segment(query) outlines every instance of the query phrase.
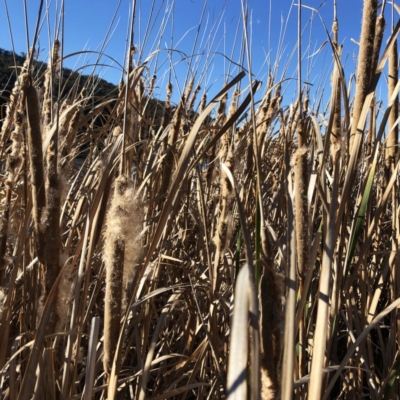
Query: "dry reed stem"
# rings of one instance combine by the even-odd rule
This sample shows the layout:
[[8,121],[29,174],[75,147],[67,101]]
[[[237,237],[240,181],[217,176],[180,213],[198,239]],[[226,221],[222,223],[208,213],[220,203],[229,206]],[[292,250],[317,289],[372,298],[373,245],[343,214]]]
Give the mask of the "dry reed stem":
[[[18,82],[9,104],[10,119],[3,120],[2,145],[3,163],[0,188],[2,221],[1,253],[7,254],[0,296],[1,367],[0,392],[9,399],[33,396],[39,397],[80,399],[84,396],[106,397],[107,385],[101,385],[105,369],[109,376],[109,398],[141,397],[164,398],[225,398],[228,354],[235,364],[235,355],[250,347],[250,358],[257,355],[258,328],[253,319],[259,310],[252,309],[248,327],[248,297],[245,301],[245,339],[237,350],[229,346],[230,322],[235,270],[245,252],[237,226],[238,212],[245,230],[256,231],[255,208],[260,203],[263,229],[268,229],[267,263],[260,284],[260,324],[263,388],[250,396],[269,398],[290,398],[352,397],[383,398],[398,351],[396,311],[386,314],[369,336],[362,329],[397,296],[399,284],[398,265],[399,219],[396,152],[389,156],[398,144],[382,146],[388,107],[383,118],[375,118],[386,103],[367,95],[359,130],[371,113],[369,148],[346,162],[342,130],[348,134],[349,104],[355,104],[352,88],[347,91],[340,60],[337,19],[332,30],[336,49],[328,126],[326,130],[325,82],[304,88],[304,96],[293,105],[287,96],[292,83],[283,76],[281,85],[274,86],[279,63],[269,69],[266,95],[249,110],[250,99],[241,111],[225,113],[224,96],[243,76],[206,105],[210,75],[194,61],[182,87],[174,62],[170,71],[186,100],[173,107],[170,84],[166,99],[155,100],[158,54],[135,70],[131,59],[129,91],[121,82],[120,95],[104,101],[95,96],[99,79],[92,75],[80,93],[79,77],[68,94],[61,94],[58,117],[50,105],[51,81],[46,77],[45,101],[36,106],[41,124],[33,123],[47,135],[41,159],[46,195],[40,218],[35,217],[34,174],[30,178],[24,162],[24,91]],[[37,326],[37,300],[43,289],[35,242],[42,233],[44,237],[44,265],[66,265],[58,288],[56,314],[73,317],[67,327],[61,319],[50,339],[54,347],[41,350],[47,330]],[[359,204],[355,199],[365,186],[365,167],[377,160],[369,201],[352,258],[346,261]],[[282,374],[279,374],[279,318],[281,311],[276,274],[286,272],[285,332],[282,342]],[[94,317],[105,324],[105,341],[88,345],[90,320]],[[123,130],[127,138],[124,154],[126,176],[115,179]],[[377,60],[382,19],[376,19],[370,80]],[[61,262],[48,241],[59,236],[62,240]],[[226,180],[228,174],[218,167],[219,158],[235,175],[235,186]],[[339,375],[329,374],[345,355],[352,370],[341,365]],[[255,236],[245,234],[246,251],[251,259]],[[247,357],[241,376],[244,391],[248,390],[246,374]],[[200,100],[194,77],[203,83],[204,96]],[[128,288],[130,314],[122,318]],[[138,192],[127,176],[134,172],[138,178]],[[308,177],[296,169],[303,157]],[[116,188],[126,178],[127,187],[121,196]],[[256,383],[259,369],[251,366],[250,377]],[[363,335],[367,342],[359,344],[359,352],[352,344]],[[256,123],[248,118],[239,119],[244,111],[257,118]],[[209,114],[217,101],[221,104],[216,116]],[[39,72],[34,88],[41,86],[44,74]],[[313,246],[307,263],[307,244],[313,238]],[[394,382],[390,397],[399,391],[398,381]],[[365,149],[358,134],[355,142],[358,149]],[[40,348],[29,342],[38,334]],[[41,224],[38,232],[30,227],[34,221]],[[147,255],[143,268],[139,267],[144,250]],[[292,205],[297,198],[304,197],[302,205]],[[29,85],[25,65],[21,75]],[[237,192],[237,201],[232,201],[232,186]],[[376,69],[382,70],[387,51]],[[210,244],[213,233],[216,237],[216,248]],[[115,183],[116,191],[112,200],[109,195]],[[91,349],[90,360],[86,360],[86,349]],[[307,237],[300,235],[307,223]],[[104,305],[103,286],[108,287]],[[303,285],[301,299],[296,288]],[[140,77],[143,70],[149,73],[147,78]],[[129,114],[124,130],[122,119]],[[104,370],[100,361],[104,349]],[[249,89],[239,88],[242,96]],[[385,180],[390,179],[383,195]],[[118,316],[112,315],[115,304]]]
[[[385,183],[390,182],[391,173],[395,171],[396,162],[398,158],[399,128],[396,124],[399,113],[399,106],[397,97],[390,114],[388,123],[389,133],[386,144],[385,159]],[[399,233],[400,229],[399,222],[399,200],[397,194],[397,183],[395,180],[392,192],[392,201],[391,206],[393,218],[392,219],[392,240],[391,247],[393,252],[396,252],[399,247]],[[388,63],[389,65],[389,74],[388,81],[389,91],[389,96],[394,93],[396,85],[398,81],[398,56],[397,39],[390,51]],[[399,297],[400,289],[400,266],[399,259],[397,256],[394,266],[393,289],[393,299]],[[396,322],[393,321],[392,326],[393,331],[397,330],[397,344],[400,337],[400,313],[397,309]],[[393,336],[393,352],[396,347],[396,340]],[[399,388],[397,384],[397,392]]]
[[[295,368],[295,337],[294,326],[297,288],[296,257],[296,236],[294,216],[294,204],[292,190],[290,183],[290,164],[288,142],[289,137],[286,137],[285,150],[285,178],[284,182],[287,199],[287,210],[288,222],[286,227],[287,254],[285,261],[287,266],[285,271],[287,282],[287,289],[285,309],[285,327],[283,344],[282,367],[282,385],[282,399],[285,400],[291,399],[293,395],[293,379]],[[282,129],[285,129],[285,124]]]

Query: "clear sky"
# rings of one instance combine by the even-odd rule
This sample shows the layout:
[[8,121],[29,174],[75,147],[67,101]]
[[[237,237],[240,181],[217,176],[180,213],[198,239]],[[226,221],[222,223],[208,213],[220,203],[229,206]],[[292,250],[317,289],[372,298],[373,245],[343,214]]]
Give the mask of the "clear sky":
[[[175,84],[174,93],[178,92],[189,72],[208,91],[220,89],[229,74],[233,75],[239,71],[228,60],[247,66],[247,61],[242,61],[241,45],[243,33],[241,0],[209,0],[207,4],[202,0],[137,0],[134,41],[139,50],[135,57],[136,61],[145,60],[154,50],[159,49],[149,61],[149,75],[156,73],[160,90],[165,87],[169,73]],[[121,64],[125,64],[125,55],[131,0],[65,0],[63,52],[64,57],[84,50],[101,51],[107,32],[111,29],[103,52]],[[287,64],[286,78],[294,78],[296,68],[297,16],[297,1],[287,0],[248,0],[249,16],[249,33],[251,37],[252,67],[254,75],[265,83],[268,70],[273,68],[274,61],[280,56],[279,69],[276,75],[280,80]],[[317,87],[328,82],[332,64],[332,56],[328,44],[318,51],[327,39],[321,18],[330,33],[333,19],[333,0],[303,0],[302,23],[304,31],[302,39],[303,57],[303,79]],[[343,58],[347,67],[353,71],[358,50],[357,45],[351,40],[359,41],[363,0],[337,0],[340,42],[344,45]],[[6,14],[5,3],[7,4],[16,53],[27,52],[27,44],[24,14],[24,0],[5,0],[0,7],[0,47],[10,51],[12,47]],[[59,20],[61,0],[45,0],[39,39],[40,58],[46,60],[49,51],[48,30],[52,38]],[[121,76],[121,68],[109,58],[103,57],[100,62],[110,66],[96,69],[96,73],[117,84]],[[26,0],[30,45],[32,41],[40,1],[36,0]],[[66,67],[75,68],[96,62],[97,55],[87,53],[68,57],[65,61]],[[152,29],[147,38],[145,34],[147,25]],[[390,19],[391,7],[387,7],[386,16]],[[84,73],[90,73],[92,66],[84,68]],[[317,13],[306,7],[317,9]]]

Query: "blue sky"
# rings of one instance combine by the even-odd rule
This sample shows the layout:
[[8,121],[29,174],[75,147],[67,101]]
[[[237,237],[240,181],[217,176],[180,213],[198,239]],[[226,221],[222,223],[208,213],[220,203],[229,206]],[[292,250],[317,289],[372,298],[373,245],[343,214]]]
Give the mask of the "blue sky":
[[[174,93],[176,97],[186,78],[194,75],[204,89],[211,92],[218,90],[228,78],[240,70],[228,61],[241,64],[241,43],[243,35],[241,0],[210,0],[206,6],[202,22],[199,29],[200,18],[205,4],[203,0],[174,0],[165,1],[137,0],[134,41],[140,50],[135,56],[136,61],[145,60],[153,50],[160,49],[149,61],[149,76],[156,72],[159,90],[166,86],[170,74],[174,85]],[[251,37],[252,69],[254,75],[265,83],[268,72],[280,53],[280,59],[277,79],[281,78],[287,64],[286,78],[295,78],[297,29],[297,3],[290,0],[249,0],[249,33]],[[124,65],[131,0],[65,0],[65,23],[63,52],[65,56],[84,50],[99,51],[115,14],[116,14],[104,53]],[[308,8],[303,9],[302,16],[303,80],[310,82],[315,90],[328,82],[332,64],[332,57],[328,44],[318,51],[326,40],[326,34],[321,19],[325,22],[327,29],[331,30],[333,15],[333,0],[304,0],[302,4],[318,10],[318,15]],[[337,0],[340,42],[344,44],[343,57],[347,69],[354,71],[358,47],[351,39],[359,40],[362,11],[362,0]],[[14,46],[17,53],[27,52],[27,45],[24,16],[24,0],[6,0],[10,17]],[[49,52],[48,30],[53,38],[59,14],[61,0],[45,0],[39,42],[41,59],[45,60]],[[117,84],[121,76],[121,68],[109,58],[103,57],[100,62],[110,66],[96,69],[96,73]],[[4,3],[0,15],[0,48],[12,49]],[[64,61],[66,66],[73,69],[94,63],[97,56],[92,54],[82,54],[69,57]],[[26,0],[28,10],[29,40],[32,41],[40,0]],[[146,25],[152,26],[151,33],[145,41]],[[84,73],[90,73],[93,67],[89,66],[84,69]],[[153,13],[150,19],[152,4],[154,4]],[[166,28],[160,38],[162,27]],[[385,14],[390,18],[390,9]],[[247,69],[247,60],[243,63]]]

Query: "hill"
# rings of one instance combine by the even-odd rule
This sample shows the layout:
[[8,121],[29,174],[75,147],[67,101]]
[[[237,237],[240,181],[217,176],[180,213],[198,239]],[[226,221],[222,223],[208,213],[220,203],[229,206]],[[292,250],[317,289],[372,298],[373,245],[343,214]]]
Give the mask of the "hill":
[[[0,100],[0,105],[4,104],[15,83],[16,77],[16,72],[14,67],[16,62],[17,67],[21,67],[26,59],[26,55],[22,53],[19,55],[7,50],[0,48],[0,86],[2,96]],[[75,82],[79,80],[78,90],[82,89],[87,81],[91,77],[88,75],[82,75],[68,68],[62,68],[62,76],[63,88],[62,95],[68,93],[72,88]],[[101,97],[109,97],[112,93],[116,94],[117,86],[97,76],[94,77],[96,82],[95,89],[95,95]],[[35,67],[39,80],[43,80],[44,75],[43,73],[48,64],[41,61],[37,61]]]

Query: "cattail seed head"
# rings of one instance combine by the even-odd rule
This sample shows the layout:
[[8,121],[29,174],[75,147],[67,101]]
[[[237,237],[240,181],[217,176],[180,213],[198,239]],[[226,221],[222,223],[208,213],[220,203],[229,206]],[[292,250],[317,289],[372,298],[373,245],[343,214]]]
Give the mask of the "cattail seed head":
[[136,195],[133,180],[123,175],[116,178],[114,194],[106,220],[106,229],[104,233],[104,240],[103,259],[106,269],[105,325],[104,329],[105,333],[104,346],[105,350],[104,365],[106,372],[110,372],[119,333],[119,328],[123,303],[123,290],[138,270],[136,263],[141,255],[141,241],[140,234],[142,227],[143,208]]

